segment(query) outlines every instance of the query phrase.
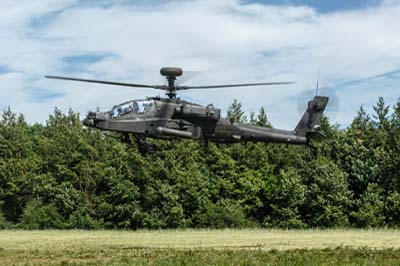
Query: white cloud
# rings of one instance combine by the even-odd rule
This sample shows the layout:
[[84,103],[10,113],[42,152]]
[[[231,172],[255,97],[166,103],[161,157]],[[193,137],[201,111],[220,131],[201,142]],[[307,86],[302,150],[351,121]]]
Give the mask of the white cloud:
[[[234,98],[239,99],[247,111],[256,110],[265,105],[273,125],[289,128],[294,127],[298,119],[297,106],[293,97],[302,91],[314,87],[317,69],[321,65],[321,83],[336,88],[341,104],[341,112],[336,121],[344,124],[349,123],[360,105],[371,106],[381,94],[393,105],[399,94],[395,87],[400,84],[399,80],[384,77],[343,87],[336,87],[341,83],[400,69],[400,37],[397,32],[400,27],[400,1],[387,1],[380,5],[358,10],[321,14],[309,7],[273,6],[257,4],[241,4],[239,0],[205,1],[171,1],[156,5],[124,5],[122,1],[110,6],[83,5],[74,0],[54,1],[1,1],[2,10],[9,10],[0,17],[0,35],[3,40],[0,47],[0,64],[8,67],[14,73],[0,74],[0,108],[10,105],[14,111],[24,113],[29,121],[44,121],[56,105],[65,111],[70,107],[83,113],[98,106],[107,108],[128,98],[142,98],[148,95],[159,95],[158,91],[103,86],[91,84],[46,80],[41,77],[45,74],[60,74],[111,80],[154,83],[163,82],[158,73],[159,68],[166,65],[178,66],[191,70],[204,70],[203,74],[189,81],[192,85],[202,84],[291,80],[298,81],[295,85],[270,87],[221,89],[213,91],[182,91],[181,96],[203,104],[212,102],[225,110]],[[113,54],[97,62],[85,65],[85,73],[65,73],[65,57],[92,53]],[[37,88],[65,96],[52,98],[40,102],[32,98],[32,88]]]

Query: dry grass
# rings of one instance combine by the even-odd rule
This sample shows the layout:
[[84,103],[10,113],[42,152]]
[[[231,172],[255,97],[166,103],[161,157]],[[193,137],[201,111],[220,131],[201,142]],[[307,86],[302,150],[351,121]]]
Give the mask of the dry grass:
[[195,266],[212,265],[220,266],[241,265],[311,266],[332,265],[338,266],[359,265],[400,265],[400,231],[396,230],[255,230],[171,230],[149,231],[81,231],[77,230],[67,231],[0,231],[0,265],[30,265],[34,266],[53,265],[63,266],[68,265],[80,266],[99,265],[191,265]]
[[363,247],[381,250],[391,248],[400,250],[400,230],[394,230],[267,230],[257,229],[251,230],[171,230],[149,231],[82,231],[78,230],[66,231],[58,231],[54,230],[44,231],[0,231],[0,250],[17,251],[27,251],[34,250],[38,251],[61,252],[65,250],[95,250],[104,249],[161,248],[184,249],[203,249],[207,248],[222,249],[257,249],[266,250],[315,249],[342,247],[358,248]]

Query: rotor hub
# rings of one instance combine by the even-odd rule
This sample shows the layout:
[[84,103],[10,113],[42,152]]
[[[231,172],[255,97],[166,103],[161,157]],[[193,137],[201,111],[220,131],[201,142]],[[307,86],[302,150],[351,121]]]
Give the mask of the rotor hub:
[[178,77],[182,75],[183,74],[183,70],[181,68],[171,67],[164,67],[166,68],[161,68],[160,73],[163,76],[165,76],[168,82],[168,86],[166,89],[167,93],[166,94],[172,99],[176,97],[176,89],[175,85],[176,77]]

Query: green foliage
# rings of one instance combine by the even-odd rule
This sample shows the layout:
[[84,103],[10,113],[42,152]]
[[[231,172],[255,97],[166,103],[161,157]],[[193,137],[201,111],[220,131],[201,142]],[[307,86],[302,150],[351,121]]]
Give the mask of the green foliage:
[[211,203],[204,206],[204,213],[200,214],[198,218],[198,227],[217,228],[219,229],[224,228],[242,228],[250,225],[250,222],[246,220],[243,208],[237,203],[230,201],[223,201],[223,200],[215,204]]
[[319,158],[316,160],[310,161],[303,173],[304,182],[307,186],[305,207],[302,211],[308,225],[315,227],[343,227],[348,225],[348,218],[347,214],[352,202],[352,193],[348,188],[347,175],[333,163],[324,158]]
[[12,228],[12,224],[6,220],[2,212],[0,212],[0,229],[8,229]]
[[381,129],[387,129],[389,125],[389,121],[388,117],[389,111],[389,106],[386,106],[385,102],[383,98],[384,97],[379,97],[378,101],[375,107],[374,108],[375,113],[373,117],[374,119],[374,123],[375,127],[377,127]]
[[267,197],[264,205],[267,207],[267,214],[264,220],[264,226],[268,227],[291,228],[305,228],[307,225],[303,222],[302,217],[301,209],[306,202],[306,195],[307,187],[302,183],[302,179],[298,172],[294,168],[289,168],[287,171],[282,170],[277,178],[270,180],[266,184],[268,190],[264,192]]
[[[200,142],[188,140],[164,141],[153,141],[161,148],[157,154],[143,157],[138,153],[136,146],[122,144],[114,133],[109,136],[100,131],[83,127],[78,114],[72,111],[64,113],[56,109],[44,125],[26,123],[23,116],[13,113],[10,108],[5,109],[0,120],[0,228],[20,227],[34,229],[44,228],[119,229],[208,227],[221,228],[255,226],[289,228],[328,227],[354,227],[400,226],[400,101],[395,104],[392,112],[380,97],[372,114],[368,114],[362,106],[349,127],[341,130],[337,124],[331,124],[326,116],[322,118],[320,128],[328,136],[327,140],[317,145],[317,156],[308,147],[258,143],[244,143],[229,145],[210,145],[204,148]],[[246,122],[246,116],[239,102],[235,100],[227,111],[231,122]],[[250,124],[271,127],[265,109],[261,108],[258,114],[250,114]]]
[[363,194],[360,199],[356,200],[357,211],[352,213],[352,218],[353,216],[355,226],[360,227],[379,227],[385,225],[385,215],[384,217],[385,204],[384,199],[382,193],[382,189],[376,184],[369,184],[367,190]]
[[[70,215],[67,222],[66,222],[64,226],[68,228],[83,229],[87,230],[90,229],[99,229],[104,227],[104,226],[101,219],[94,219],[94,218],[90,216],[90,210],[80,207],[70,214]],[[58,227],[54,227],[52,228],[56,228]]]
[[63,226],[63,221],[61,216],[53,205],[49,204],[50,205],[44,205],[41,201],[37,200],[29,201],[23,211],[22,217],[21,218],[20,227],[26,229],[52,229],[50,228],[62,229],[64,225]]
[[400,214],[400,193],[398,192],[393,192],[388,195],[388,196],[384,204],[386,221],[386,224],[393,227],[399,227],[400,225],[400,218],[399,220]]

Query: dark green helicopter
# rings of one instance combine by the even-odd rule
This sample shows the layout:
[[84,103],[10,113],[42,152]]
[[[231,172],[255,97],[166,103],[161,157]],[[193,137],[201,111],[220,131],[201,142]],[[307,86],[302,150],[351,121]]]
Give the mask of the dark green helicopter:
[[192,89],[207,89],[233,87],[276,85],[290,84],[294,82],[278,82],[199,86],[181,86],[175,85],[176,78],[183,75],[182,69],[173,67],[167,67],[160,70],[161,75],[166,77],[169,85],[147,85],[104,81],[55,76],[46,76],[46,78],[68,80],[113,85],[157,89],[166,91],[168,98],[152,97],[141,100],[131,100],[115,106],[108,112],[89,112],[83,122],[85,126],[97,128],[101,130],[119,132],[121,133],[121,141],[130,142],[130,135],[133,135],[142,154],[154,154],[157,150],[157,146],[146,142],[146,137],[159,139],[184,138],[202,140],[207,145],[209,141],[218,143],[255,142],[266,142],[305,145],[310,144],[310,140],[323,138],[323,134],[313,129],[318,123],[330,98],[322,96],[316,96],[308,103],[308,107],[301,119],[294,130],[285,130],[261,127],[238,123],[232,123],[226,118],[221,117],[221,110],[212,105],[204,106],[182,100],[176,97],[178,91]]

